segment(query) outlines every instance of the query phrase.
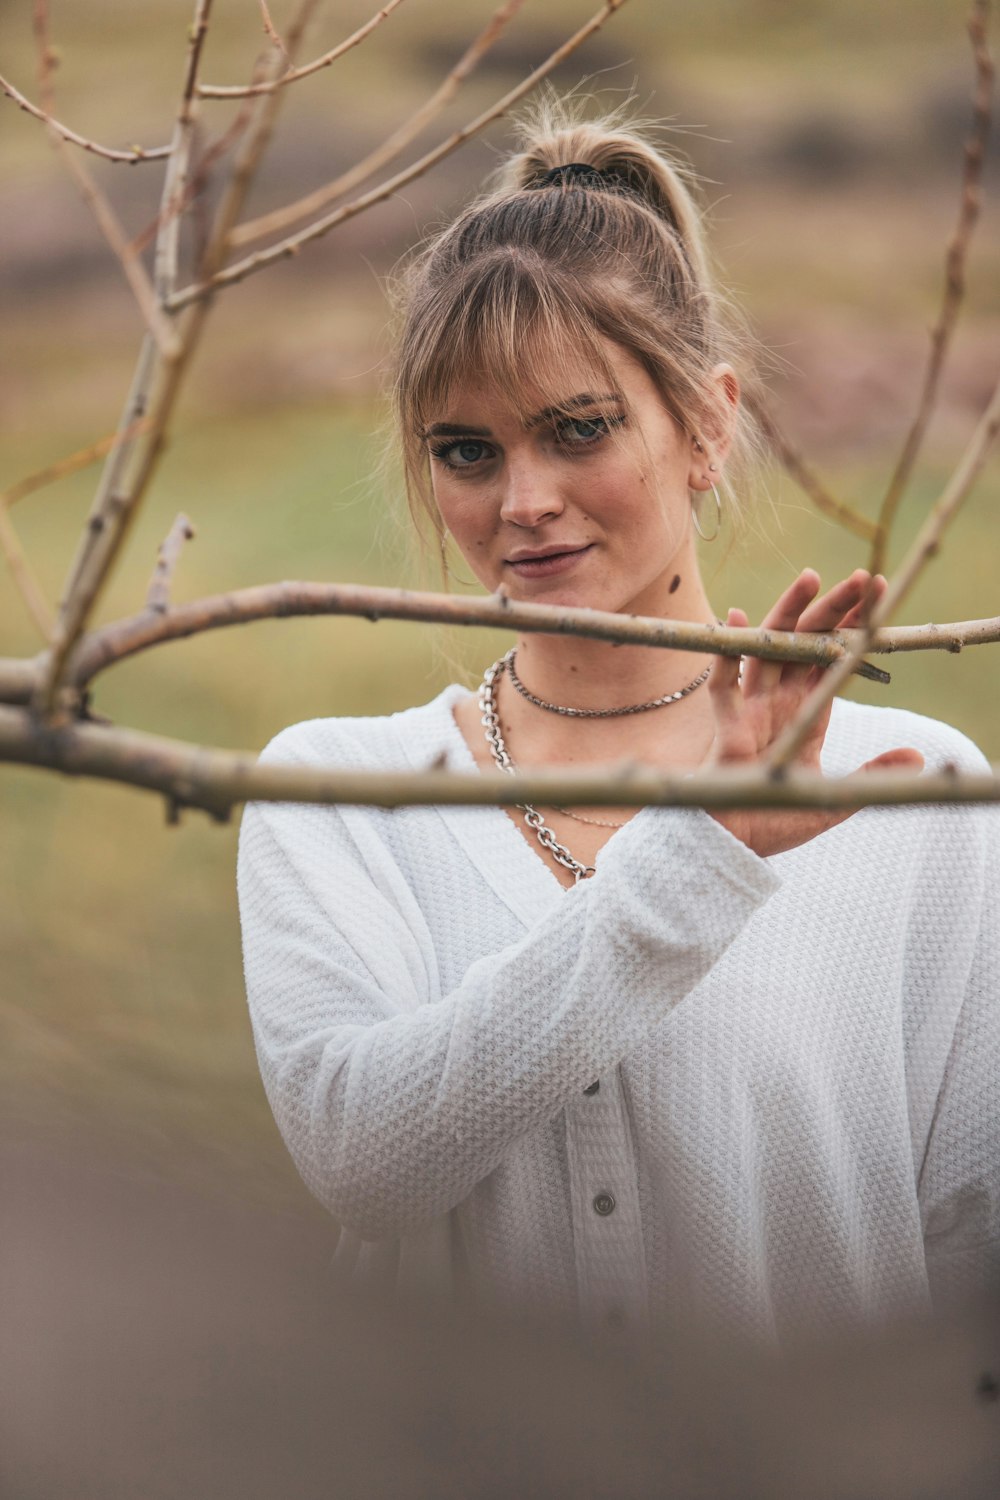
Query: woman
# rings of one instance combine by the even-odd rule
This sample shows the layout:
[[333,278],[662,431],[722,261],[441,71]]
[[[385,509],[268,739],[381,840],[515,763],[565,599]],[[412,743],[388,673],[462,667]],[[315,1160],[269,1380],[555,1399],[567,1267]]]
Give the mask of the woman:
[[[398,1288],[439,1286],[629,1329],[690,1314],[770,1338],[798,1324],[888,1316],[981,1284],[998,1264],[996,840],[990,815],[946,807],[856,814],[599,809],[372,809],[253,804],[245,814],[238,867],[247,985],[262,1074],[277,1120],[304,1179],[343,1226],[337,1255],[349,1272]],[[395,400],[411,495],[487,588],[520,599],[690,620],[715,618],[697,568],[695,533],[715,524],[723,476],[748,450],[733,344],[722,328],[692,199],[671,163],[636,134],[595,124],[540,128],[508,165],[499,189],[465,211],[412,268]],[[478,698],[454,684],[431,703],[384,718],[309,721],[282,732],[265,751],[266,762],[417,771],[443,755],[453,769],[603,764],[627,757],[670,771],[762,757],[817,677],[810,668],[708,657],[531,634],[486,674]],[[983,763],[956,731],[907,713],[838,702],[802,748],[801,762],[837,775],[865,767]],[[783,630],[850,626],[873,580],[860,571],[821,595],[818,574],[803,572],[764,621]]]

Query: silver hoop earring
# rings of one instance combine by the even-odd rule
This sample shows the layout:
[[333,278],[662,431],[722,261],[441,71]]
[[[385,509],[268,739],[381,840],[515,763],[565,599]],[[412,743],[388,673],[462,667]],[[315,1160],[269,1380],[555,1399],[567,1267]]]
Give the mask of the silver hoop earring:
[[721,499],[717,488],[713,483],[710,487],[715,501],[715,528],[709,534],[704,530],[699,518],[699,509],[700,499],[703,492],[692,498],[691,504],[692,522],[699,537],[706,542],[711,542],[718,536],[721,529],[722,513]]

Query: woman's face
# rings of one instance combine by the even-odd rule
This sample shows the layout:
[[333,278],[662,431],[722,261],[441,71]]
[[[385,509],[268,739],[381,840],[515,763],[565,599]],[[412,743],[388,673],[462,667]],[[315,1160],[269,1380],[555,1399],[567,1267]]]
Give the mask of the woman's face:
[[706,488],[708,456],[700,452],[667,410],[648,374],[623,349],[607,344],[615,386],[584,361],[545,385],[550,395],[515,412],[486,381],[452,391],[426,432],[434,494],[445,525],[478,581],[491,593],[501,586],[513,598],[642,614],[667,614],[672,581],[684,570],[696,569],[688,487]]

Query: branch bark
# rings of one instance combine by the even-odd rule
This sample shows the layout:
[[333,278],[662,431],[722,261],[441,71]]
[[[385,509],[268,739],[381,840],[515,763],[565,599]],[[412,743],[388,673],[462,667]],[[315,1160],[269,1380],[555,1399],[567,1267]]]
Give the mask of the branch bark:
[[43,726],[27,711],[0,706],[0,760],[122,783],[164,795],[172,822],[181,806],[201,809],[223,822],[235,806],[251,800],[331,804],[369,804],[388,808],[429,805],[469,806],[562,805],[700,807],[718,809],[752,806],[773,807],[851,808],[938,803],[1000,803],[1000,767],[985,773],[958,773],[954,768],[918,775],[863,773],[835,779],[800,772],[775,782],[761,766],[749,771],[717,768],[687,776],[669,776],[632,764],[576,771],[551,770],[508,776],[501,773],[458,773],[440,769],[414,773],[352,772],[259,764],[251,753],[210,749],[140,732],[82,723],[58,727]]
[[176,518],[169,533],[158,549],[158,560],[146,595],[146,608],[161,614],[166,613],[170,606],[170,590],[174,573],[186,541],[194,537],[195,531],[187,516],[181,512]]
[[[861,632],[811,635],[629,617],[597,611],[551,609],[546,606],[510,605],[497,598],[462,598],[356,585],[285,582],[240,590],[168,607],[166,613],[151,608],[88,633],[73,652],[67,680],[78,693],[87,687],[101,672],[147,649],[210,630],[275,618],[333,615],[367,618],[373,622],[385,618],[563,634],[663,648],[833,664],[861,639]],[[877,631],[867,649],[874,654],[943,649],[956,654],[967,646],[1000,642],[1000,617],[970,621],[895,627]],[[45,656],[32,659],[0,658],[0,702],[23,704],[31,699]],[[869,663],[860,664],[858,674],[883,680]]]
[[[835,637],[626,616],[611,612],[510,602],[505,596],[463,597],[345,584],[288,582],[238,590],[172,607],[166,614],[146,612],[92,631],[80,644],[70,664],[66,681],[78,690],[88,686],[102,670],[146,649],[208,630],[270,618],[327,614],[359,616],[375,622],[387,618],[511,629],[735,656],[749,654],[771,659],[832,663],[842,659],[848,646]],[[885,674],[867,665],[861,674],[887,680]]]

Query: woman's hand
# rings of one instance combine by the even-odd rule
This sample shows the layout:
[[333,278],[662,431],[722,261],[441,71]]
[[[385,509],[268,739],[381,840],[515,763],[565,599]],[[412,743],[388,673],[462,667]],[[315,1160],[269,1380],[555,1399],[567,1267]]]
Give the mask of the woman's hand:
[[[762,761],[823,674],[824,668],[810,665],[774,662],[756,658],[744,658],[741,680],[739,658],[717,657],[708,683],[716,721],[715,739],[706,764],[722,766]],[[860,569],[818,598],[819,575],[812,569],[804,571],[778,600],[761,624],[775,630],[826,632],[860,626],[867,596],[873,592],[876,601],[885,593],[886,580]],[[765,857],[803,844],[853,814],[850,810],[745,809],[712,812],[712,816],[755,852]],[[820,756],[833,704],[819,718],[800,750],[796,762],[800,768],[820,771]],[[920,770],[924,758],[916,749],[902,748],[885,752],[859,768],[865,771],[887,769]],[[749,622],[743,610],[730,609],[726,624],[745,627]]]

